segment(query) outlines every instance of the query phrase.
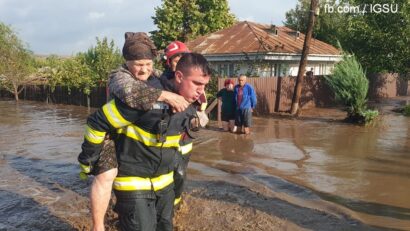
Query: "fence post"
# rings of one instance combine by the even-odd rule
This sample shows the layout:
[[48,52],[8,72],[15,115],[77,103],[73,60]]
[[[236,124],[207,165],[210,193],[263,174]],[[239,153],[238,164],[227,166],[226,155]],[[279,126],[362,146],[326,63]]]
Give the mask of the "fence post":
[[48,85],[43,85],[43,88],[45,92],[45,96],[46,100],[45,100],[48,105],[49,103],[49,89]]
[[87,95],[87,106],[89,110],[90,108],[90,95]]

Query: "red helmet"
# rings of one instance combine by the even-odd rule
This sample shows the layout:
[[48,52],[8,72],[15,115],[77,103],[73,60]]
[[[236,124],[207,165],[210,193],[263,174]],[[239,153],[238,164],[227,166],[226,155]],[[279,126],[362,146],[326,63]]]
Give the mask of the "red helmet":
[[171,42],[164,50],[166,59],[166,64],[169,65],[172,57],[178,54],[187,53],[189,53],[190,52],[187,46],[182,42],[178,41],[173,41],[175,42]]

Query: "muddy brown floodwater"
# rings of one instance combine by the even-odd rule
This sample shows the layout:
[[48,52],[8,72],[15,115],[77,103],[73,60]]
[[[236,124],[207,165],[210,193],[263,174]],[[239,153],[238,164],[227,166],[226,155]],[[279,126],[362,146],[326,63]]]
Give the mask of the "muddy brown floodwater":
[[[336,109],[322,109],[303,111],[300,119],[279,118],[255,118],[251,136],[231,134],[219,131],[214,121],[208,129],[202,130],[200,136],[196,141],[189,166],[188,181],[183,203],[174,217],[175,230],[410,230],[410,118],[391,112],[395,106],[404,104],[409,101],[409,97],[383,101],[375,105],[381,110],[382,116],[374,125],[365,127],[343,123],[344,112]],[[0,101],[0,230],[90,230],[90,218],[87,197],[91,180],[79,181],[76,157],[80,151],[85,120],[90,111],[83,107],[27,102]],[[107,220],[107,230],[115,230],[116,215],[110,210]]]

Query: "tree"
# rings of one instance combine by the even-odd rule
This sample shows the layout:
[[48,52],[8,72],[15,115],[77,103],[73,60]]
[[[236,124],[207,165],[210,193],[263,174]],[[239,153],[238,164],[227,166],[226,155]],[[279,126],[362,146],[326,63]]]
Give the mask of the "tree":
[[88,65],[84,63],[81,57],[78,56],[73,58],[67,59],[62,61],[62,64],[54,77],[57,78],[62,86],[67,86],[69,90],[73,88],[81,89],[86,95],[90,95],[92,87],[95,87],[96,85],[95,79],[97,79],[96,74]]
[[1,22],[0,23],[0,86],[14,94],[15,100],[18,101],[19,99],[18,94],[23,90],[25,86],[28,82],[33,81],[30,75],[34,70],[34,59],[32,53],[22,42],[18,37],[16,33],[8,26]]
[[97,44],[86,51],[77,53],[74,57],[66,58],[60,58],[56,56],[48,56],[39,66],[38,75],[47,79],[51,89],[54,89],[56,85],[66,86],[70,89],[75,88],[81,89],[87,95],[91,92],[91,88],[95,86],[100,86],[106,83],[109,73],[120,65],[124,61],[119,50],[115,45],[113,41],[109,42],[107,38],[100,39],[96,37]]
[[96,41],[97,43],[95,47],[90,47],[87,52],[82,53],[78,53],[77,56],[80,62],[86,65],[94,72],[93,76],[97,79],[93,79],[93,82],[99,85],[105,84],[108,78],[109,73],[114,69],[118,67],[123,61],[122,55],[117,47],[115,46],[114,41],[108,42],[108,40],[105,36],[101,41],[97,36]]
[[37,75],[41,78],[42,78],[46,79],[47,83],[50,87],[53,92],[56,86],[56,85],[61,84],[62,81],[59,77],[58,72],[61,71],[64,61],[64,59],[59,57],[56,55],[51,55],[47,57],[45,58],[47,59],[37,59],[36,64],[36,68],[37,70],[36,75]]
[[165,47],[169,42],[177,40],[185,42],[198,36],[207,34],[231,26],[236,20],[234,15],[229,12],[229,7],[226,0],[163,0],[162,6],[155,8],[155,16],[153,17],[154,23],[158,28],[158,30],[151,31],[153,41],[157,47],[161,49]]
[[[350,26],[346,28],[347,37],[341,41],[342,46],[349,51],[353,51],[367,71],[372,73],[379,72],[391,72],[406,73],[410,72],[410,3],[406,0],[392,0],[384,2],[390,11],[375,13],[377,12],[360,14],[350,18],[349,21]],[[366,4],[373,6],[372,10],[377,11],[381,9],[376,7],[379,1],[373,0],[355,0],[353,4],[360,5]]]
[[[406,0],[391,0],[383,1],[382,5],[379,0],[355,0],[323,1],[320,1],[320,13],[314,31],[315,38],[333,45],[337,45],[338,41],[346,50],[354,53],[367,72],[390,72],[409,73],[410,69],[410,27],[410,3]],[[307,0],[300,0],[295,8],[286,13],[286,18],[285,25],[295,30],[305,31],[306,17],[308,10]],[[346,6],[349,12],[337,12],[336,8]],[[334,12],[329,12],[329,6],[333,8]],[[353,10],[357,7],[357,11]],[[366,12],[362,11],[366,8]]]
[[[336,46],[345,34],[345,30],[348,22],[347,17],[348,19],[349,15],[332,12],[329,12],[328,8],[331,7],[334,9],[345,4],[346,1],[327,0],[325,1],[321,0],[319,3],[319,14],[315,22],[315,25],[313,33],[313,37],[319,40],[330,44]],[[310,0],[299,0],[295,8],[288,11],[285,16],[286,18],[284,25],[294,30],[301,31],[302,33],[306,33],[308,17],[309,16],[310,4]]]
[[378,116],[378,111],[367,110],[367,95],[369,82],[361,65],[357,60],[355,56],[347,53],[344,53],[342,61],[335,66],[332,76],[325,76],[326,81],[335,94],[336,100],[349,107],[347,109],[348,114],[347,121],[355,123],[360,123],[365,124],[370,122]]
[[308,0],[298,0],[298,2],[295,7],[296,8],[292,9],[285,13],[285,18],[287,19],[283,22],[285,26],[286,26],[294,30],[300,31],[304,33],[306,32],[308,19],[309,17],[310,1]]

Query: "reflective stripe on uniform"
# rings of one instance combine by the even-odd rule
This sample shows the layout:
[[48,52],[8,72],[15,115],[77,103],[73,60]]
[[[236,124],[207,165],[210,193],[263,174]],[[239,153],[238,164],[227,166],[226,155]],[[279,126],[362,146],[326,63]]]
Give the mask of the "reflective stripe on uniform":
[[169,109],[169,105],[165,103],[161,102],[157,102],[153,104],[151,108],[152,109]]
[[158,142],[156,134],[149,133],[135,125],[130,125],[126,127],[118,129],[117,133],[121,134],[125,134],[126,136],[138,141],[142,142],[144,145],[152,147],[174,147],[179,148],[179,142],[181,135],[166,136],[165,138],[166,138],[165,142]]
[[174,171],[172,171],[168,173],[154,178],[146,178],[130,176],[131,177],[116,177],[114,181],[113,187],[115,190],[122,191],[148,190],[154,189],[154,191],[157,191],[163,189],[169,185],[174,181],[173,175]]
[[207,102],[203,103],[201,103],[200,107],[200,111],[205,111],[207,107]]
[[174,206],[180,203],[181,199],[181,197],[177,197],[179,198],[175,198],[174,201]]
[[188,154],[191,150],[192,152],[193,145],[192,141],[191,143],[189,143],[185,145],[181,145],[179,149],[180,153],[183,155]]
[[123,127],[131,123],[123,118],[121,114],[119,112],[115,104],[115,100],[111,100],[111,101],[104,105],[103,108],[104,115],[105,115],[109,122],[113,127],[118,128]]
[[103,132],[95,130],[89,126],[87,124],[86,127],[84,135],[85,139],[91,143],[98,144],[102,143],[104,140],[104,139],[106,132]]
[[91,171],[91,167],[89,165],[85,165],[80,163],[81,172],[86,173],[90,173]]

